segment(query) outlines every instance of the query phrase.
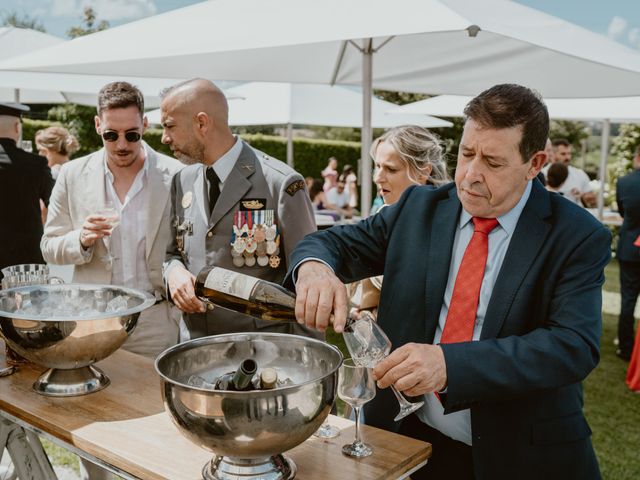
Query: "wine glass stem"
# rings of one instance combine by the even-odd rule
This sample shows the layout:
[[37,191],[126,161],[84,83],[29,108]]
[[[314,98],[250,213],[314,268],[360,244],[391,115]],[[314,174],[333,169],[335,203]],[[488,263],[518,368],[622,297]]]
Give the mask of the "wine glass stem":
[[394,385],[391,385],[391,388],[399,403],[401,407],[402,408],[406,408],[406,406],[410,405],[410,402],[396,389]]
[[355,443],[361,443],[359,427],[360,415],[360,406],[356,406],[354,407],[355,417]]

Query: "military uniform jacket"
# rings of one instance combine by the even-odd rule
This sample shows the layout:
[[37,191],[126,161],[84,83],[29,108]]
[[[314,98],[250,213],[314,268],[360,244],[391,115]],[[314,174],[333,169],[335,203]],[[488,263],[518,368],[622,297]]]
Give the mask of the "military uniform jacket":
[[40,206],[41,199],[47,206],[54,183],[46,159],[18,148],[14,140],[7,138],[0,138],[0,223],[3,233],[0,237],[0,268],[23,263],[44,263],[40,249],[40,241],[43,231]]
[[[174,261],[180,262],[195,276],[206,266],[217,266],[281,284],[287,270],[290,252],[305,235],[316,230],[314,215],[302,176],[285,164],[243,143],[239,158],[223,184],[220,195],[212,212],[208,214],[208,193],[203,164],[196,164],[185,168],[174,177],[172,189],[172,207],[171,242],[168,247],[165,265],[165,281]],[[231,241],[237,216],[239,210],[272,212],[279,231],[280,239],[278,255],[280,262],[277,268],[259,265],[236,267],[233,262]],[[236,332],[266,330],[287,333],[310,333],[295,323],[272,322],[259,320],[220,308],[204,314],[185,314],[184,319],[192,338],[208,335]]]

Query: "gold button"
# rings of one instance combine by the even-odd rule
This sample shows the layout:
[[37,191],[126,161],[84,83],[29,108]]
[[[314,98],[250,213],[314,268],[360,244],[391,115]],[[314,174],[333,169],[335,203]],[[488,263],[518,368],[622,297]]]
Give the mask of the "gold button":
[[209,238],[213,237],[213,232],[209,231],[207,234],[208,239]]
[[214,309],[214,305],[210,303],[208,303],[206,308],[210,311]]

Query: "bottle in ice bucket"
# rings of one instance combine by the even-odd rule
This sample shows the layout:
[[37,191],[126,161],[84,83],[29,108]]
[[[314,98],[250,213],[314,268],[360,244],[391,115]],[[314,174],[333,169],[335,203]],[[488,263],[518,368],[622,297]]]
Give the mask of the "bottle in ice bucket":
[[260,375],[260,390],[267,390],[276,388],[278,381],[278,376],[276,370],[273,368],[264,368]]
[[201,299],[227,309],[232,310],[266,320],[295,321],[295,295],[280,285],[219,267],[205,267],[197,276],[195,284],[195,294]]
[[230,372],[223,375],[218,379],[215,385],[215,390],[247,391],[256,389],[255,388],[252,381],[253,377],[257,370],[257,363],[252,359],[245,359],[240,365],[238,369],[234,372]]

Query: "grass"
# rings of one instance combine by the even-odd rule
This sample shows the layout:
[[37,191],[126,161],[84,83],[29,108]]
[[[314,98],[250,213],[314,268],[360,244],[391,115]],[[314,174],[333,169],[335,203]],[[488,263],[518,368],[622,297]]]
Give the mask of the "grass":
[[619,265],[617,259],[613,258],[610,262],[605,269],[605,283],[603,287],[604,290],[615,293],[620,293],[619,270]]
[[590,375],[584,383],[585,395],[585,412],[589,423],[593,431],[593,442],[604,479],[617,480],[635,480],[640,478],[640,456],[637,449],[640,444],[640,395],[630,392],[625,383],[625,379],[628,363],[615,356],[615,347],[613,343],[617,328],[617,316],[604,314],[603,319],[603,334],[601,348],[601,360],[599,365]]
[[[613,342],[617,334],[617,315],[603,314],[603,331],[601,345],[601,362],[584,383],[585,395],[585,412],[593,433],[593,442],[604,479],[613,480],[634,480],[640,478],[640,456],[637,449],[640,444],[640,395],[630,392],[625,383],[625,379],[628,363],[618,358],[615,354],[616,347]],[[603,289],[609,292],[620,293],[618,260],[613,259],[605,269],[606,280]]]
[[79,460],[77,456],[66,449],[48,440],[41,438],[42,445],[53,465],[62,466],[73,469],[79,475]]

